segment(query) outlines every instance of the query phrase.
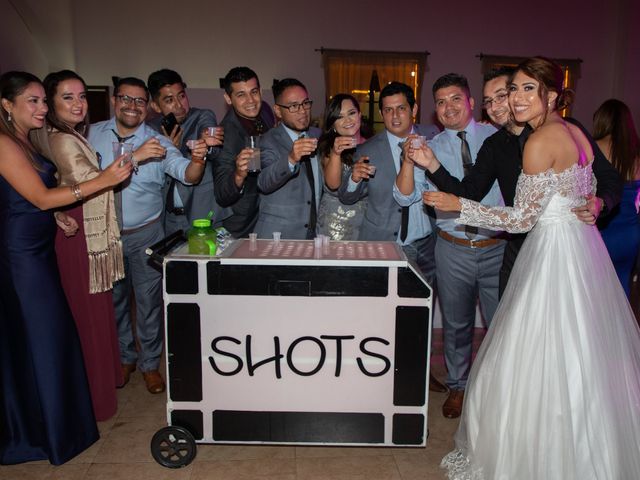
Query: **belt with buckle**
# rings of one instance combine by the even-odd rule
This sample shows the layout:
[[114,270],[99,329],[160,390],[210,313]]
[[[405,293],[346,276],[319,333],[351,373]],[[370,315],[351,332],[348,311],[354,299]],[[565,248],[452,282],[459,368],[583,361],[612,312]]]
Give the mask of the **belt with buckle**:
[[444,231],[440,230],[438,233],[439,236],[445,240],[451,243],[472,248],[484,248],[496,245],[504,240],[500,238],[494,238],[482,239],[478,240],[466,239],[455,237]]
[[185,215],[185,209],[182,207],[176,207],[169,209],[168,207],[166,210],[167,212],[172,214],[175,215]]

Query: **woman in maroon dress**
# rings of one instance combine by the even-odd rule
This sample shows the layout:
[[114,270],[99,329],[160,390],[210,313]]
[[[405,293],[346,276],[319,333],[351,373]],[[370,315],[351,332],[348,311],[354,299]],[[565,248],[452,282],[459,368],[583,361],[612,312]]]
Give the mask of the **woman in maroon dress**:
[[[101,422],[113,416],[117,409],[116,387],[123,383],[111,290],[113,283],[124,276],[121,242],[115,214],[113,190],[107,190],[72,206],[67,210],[55,213],[59,227],[56,238],[56,251],[62,284],[76,323],[81,342],[96,419]],[[44,83],[49,109],[47,116],[47,138],[39,142],[48,151],[42,152],[58,167],[58,185],[72,185],[97,176],[100,171],[98,156],[84,137],[87,129],[87,113],[86,86],[81,77],[68,69],[50,74],[45,78]]]

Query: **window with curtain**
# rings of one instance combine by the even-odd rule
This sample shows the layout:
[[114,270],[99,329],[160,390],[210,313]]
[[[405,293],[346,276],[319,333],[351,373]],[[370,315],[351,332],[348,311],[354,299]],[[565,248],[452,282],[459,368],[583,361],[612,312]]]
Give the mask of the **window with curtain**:
[[[377,106],[379,91],[386,84],[392,81],[402,82],[412,87],[415,93],[417,105],[420,106],[420,96],[428,52],[391,52],[330,49],[320,48],[325,77],[325,90],[327,103],[336,93],[348,93],[354,96],[359,102],[363,117],[363,123],[369,126],[374,132],[383,129],[382,120]],[[418,109],[417,122],[421,113]]]
[[[483,76],[492,69],[504,66],[515,67],[520,63],[530,57],[489,55],[479,54],[478,56],[481,61],[481,71]],[[564,72],[564,78],[563,87],[571,89],[575,92],[578,78],[580,77],[580,69],[581,59],[557,59],[553,58],[552,60],[559,64],[562,68]],[[571,106],[560,112],[563,117],[571,116]],[[483,117],[487,114],[483,112]]]

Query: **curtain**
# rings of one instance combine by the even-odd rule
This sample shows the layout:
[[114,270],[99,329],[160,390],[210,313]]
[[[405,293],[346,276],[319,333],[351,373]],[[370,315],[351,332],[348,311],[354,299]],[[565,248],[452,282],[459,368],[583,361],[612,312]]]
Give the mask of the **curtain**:
[[[365,106],[369,100],[368,95],[374,69],[379,80],[379,87],[377,91],[392,80],[404,83],[413,88],[418,106],[420,105],[420,96],[428,52],[387,52],[327,49],[321,49],[325,80],[326,99],[327,103],[336,93],[349,93],[358,99],[363,110],[363,115],[368,115]],[[377,101],[377,95],[374,100]]]

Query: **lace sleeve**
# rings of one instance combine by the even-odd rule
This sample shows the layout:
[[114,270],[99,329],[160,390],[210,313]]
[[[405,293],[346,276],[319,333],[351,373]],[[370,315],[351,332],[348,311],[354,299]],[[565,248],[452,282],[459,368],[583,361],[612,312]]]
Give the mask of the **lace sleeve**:
[[514,203],[514,207],[488,207],[477,202],[461,198],[462,209],[460,216],[456,221],[458,223],[486,228],[493,230],[505,230],[511,233],[519,233],[528,232],[533,226],[551,198],[557,180],[550,170],[536,175],[527,175],[523,173],[519,176]]

